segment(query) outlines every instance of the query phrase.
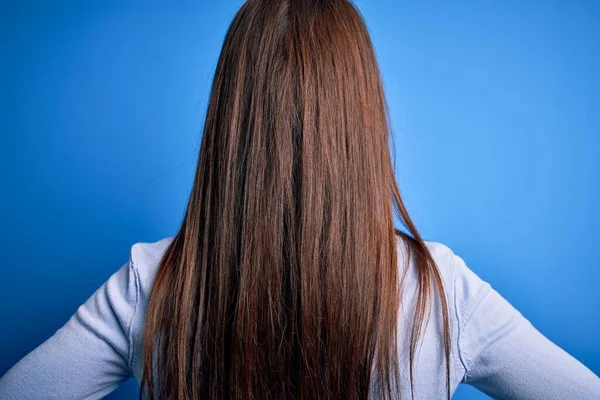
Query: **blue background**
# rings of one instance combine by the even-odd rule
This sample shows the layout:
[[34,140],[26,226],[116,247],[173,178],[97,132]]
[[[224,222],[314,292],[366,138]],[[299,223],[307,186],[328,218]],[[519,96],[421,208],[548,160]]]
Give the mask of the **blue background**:
[[[371,31],[381,65],[394,127],[397,177],[409,209],[426,239],[445,242],[529,318],[544,334],[600,374],[600,298],[597,249],[600,236],[600,112],[600,2],[430,1],[362,0],[357,2]],[[127,260],[129,247],[137,241],[153,241],[175,234],[189,193],[209,89],[224,33],[241,1],[125,4],[121,2],[30,3],[4,1],[0,15],[0,180],[0,268],[0,374],[58,329],[101,283]],[[133,398],[137,385],[132,379],[109,397],[113,399]],[[455,399],[480,399],[486,397],[469,387],[460,387]]]

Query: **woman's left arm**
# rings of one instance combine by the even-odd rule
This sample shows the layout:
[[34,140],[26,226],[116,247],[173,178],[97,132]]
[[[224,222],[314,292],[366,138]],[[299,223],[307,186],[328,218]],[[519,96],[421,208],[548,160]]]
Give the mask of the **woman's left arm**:
[[107,395],[132,375],[132,340],[131,323],[136,311],[139,295],[139,279],[131,259],[109,278],[76,312],[67,322],[48,339],[27,355],[9,370],[0,380],[0,398],[5,400],[20,399],[96,399]]

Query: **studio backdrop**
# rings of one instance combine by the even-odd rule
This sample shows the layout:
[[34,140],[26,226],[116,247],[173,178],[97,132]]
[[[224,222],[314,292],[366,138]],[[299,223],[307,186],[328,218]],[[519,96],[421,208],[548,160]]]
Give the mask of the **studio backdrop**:
[[[416,223],[425,238],[449,245],[473,270],[516,306],[541,332],[600,375],[600,288],[598,251],[600,240],[600,2],[589,1],[459,1],[357,0],[371,33],[382,70],[394,132],[393,150],[398,183]],[[134,242],[158,240],[176,233],[190,191],[210,86],[224,34],[241,1],[147,2],[35,2],[7,0],[0,7],[0,322],[0,374],[58,329],[109,276],[128,260],[128,250]],[[129,400],[138,394],[136,382],[130,381],[108,398]],[[468,387],[459,387],[455,399],[481,399],[487,397]]]

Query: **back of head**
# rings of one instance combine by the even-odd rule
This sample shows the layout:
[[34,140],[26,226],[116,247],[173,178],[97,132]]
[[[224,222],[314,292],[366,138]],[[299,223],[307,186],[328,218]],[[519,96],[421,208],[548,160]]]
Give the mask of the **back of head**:
[[[381,397],[390,397],[398,370],[396,334],[400,282],[396,254],[398,234],[394,227],[394,210],[411,235],[401,235],[417,256],[422,285],[416,322],[422,321],[428,303],[429,279],[436,276],[431,257],[406,212],[396,184],[389,149],[385,99],[373,47],[359,11],[347,0],[247,0],[235,17],[223,44],[212,88],[194,184],[182,226],[161,263],[150,298],[145,329],[144,385],[147,398],[255,398],[366,399],[374,381]],[[420,327],[413,327],[413,340],[419,339]]]

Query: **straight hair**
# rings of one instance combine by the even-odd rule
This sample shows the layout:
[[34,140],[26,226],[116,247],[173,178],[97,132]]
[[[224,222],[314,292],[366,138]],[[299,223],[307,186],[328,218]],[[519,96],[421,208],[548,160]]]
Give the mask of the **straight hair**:
[[[181,227],[160,262],[149,300],[144,330],[142,394],[148,399],[336,399],[399,398],[398,317],[404,273],[400,274],[398,244],[406,248],[405,273],[412,254],[417,267],[418,281],[416,305],[410,329],[409,357],[411,394],[417,346],[436,293],[441,301],[447,394],[450,399],[450,342],[448,308],[442,280],[433,258],[406,210],[396,183],[388,138],[391,132],[381,78],[374,50],[362,16],[348,0],[248,0],[239,10],[229,28],[219,58],[209,100],[195,178]],[[393,217],[397,216],[406,233],[395,228]]]

